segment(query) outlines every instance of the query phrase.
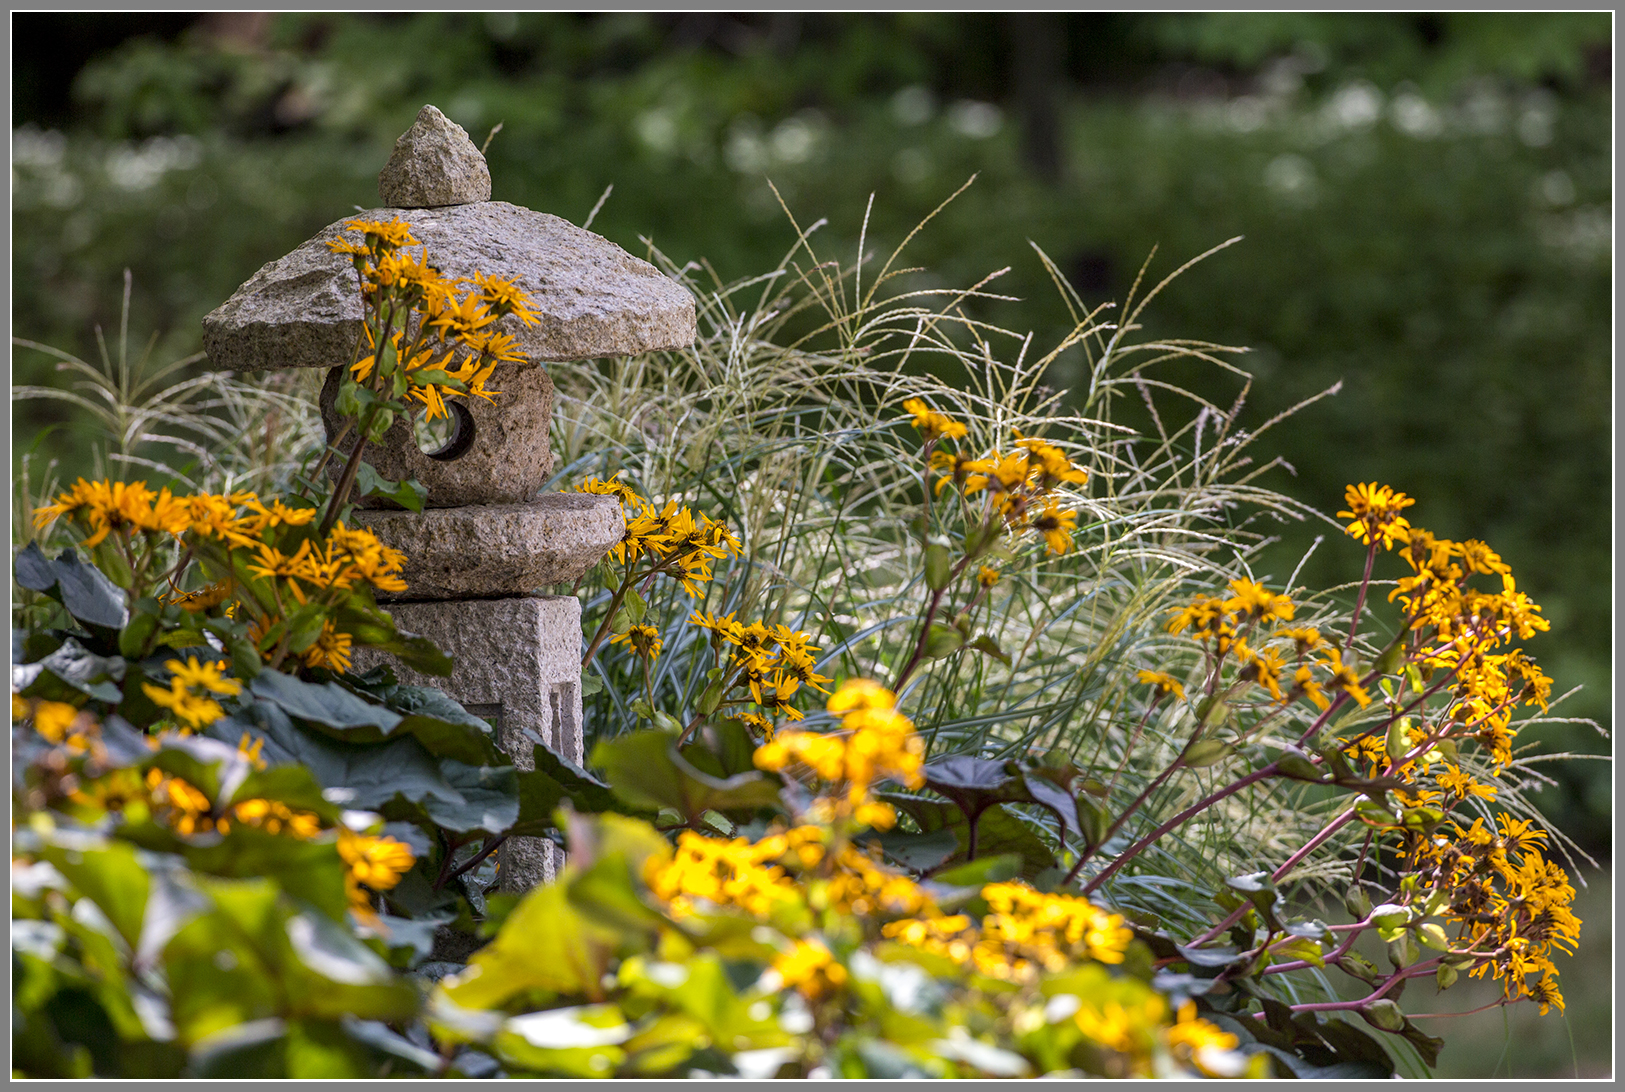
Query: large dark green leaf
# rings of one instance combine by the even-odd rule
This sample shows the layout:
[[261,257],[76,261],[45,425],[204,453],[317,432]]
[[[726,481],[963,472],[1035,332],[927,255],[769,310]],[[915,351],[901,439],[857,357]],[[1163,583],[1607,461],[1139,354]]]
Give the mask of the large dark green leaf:
[[407,716],[420,716],[470,728],[485,735],[491,734],[492,728],[488,721],[468,711],[460,704],[437,688],[396,685],[387,689],[383,699],[388,707]]
[[490,723],[480,718],[467,715],[454,720],[423,714],[412,714],[405,717],[397,727],[396,734],[408,733],[419,740],[431,754],[476,765],[505,764],[508,760],[496,745]]
[[593,764],[603,769],[615,795],[635,808],[653,810],[670,806],[691,823],[707,811],[751,811],[766,807],[779,807],[780,782],[755,771],[721,779],[700,771],[678,754],[673,733],[643,730],[600,742],[593,752]]
[[25,589],[41,592],[47,592],[55,586],[57,578],[52,564],[35,543],[30,542],[15,558],[15,577],[18,584]]
[[351,1038],[338,1021],[330,1019],[303,1019],[290,1022],[286,1044],[287,1075],[291,1079],[358,1080],[377,1076],[380,1060],[368,1046]]
[[462,800],[455,801],[440,793],[427,795],[420,803],[432,820],[443,827],[460,832],[482,831],[493,834],[502,833],[514,825],[521,813],[516,770],[511,766],[490,767],[469,765],[445,758],[439,765],[444,783],[458,793]]
[[140,824],[127,824],[118,830],[120,836],[148,849],[180,855],[193,871],[216,877],[241,880],[268,878],[290,894],[299,897],[335,919],[341,919],[349,902],[344,887],[344,865],[332,843],[309,842],[244,824],[232,824],[226,835],[212,834],[183,837],[149,820]]
[[422,822],[431,820],[459,832],[481,830],[496,833],[507,828],[488,825],[506,821],[509,826],[518,818],[518,788],[512,767],[473,766],[450,759],[436,760],[415,738],[404,736],[380,743],[354,743],[296,724],[279,706],[265,703],[211,726],[207,733],[218,738],[234,738],[246,730],[252,739],[264,739],[262,755],[270,763],[295,763],[308,769],[323,788],[323,798],[337,807],[378,810],[390,818]]
[[111,631],[121,630],[129,618],[124,592],[97,568],[83,563],[72,549],[64,550],[55,561],[48,560],[35,544],[31,544],[17,555],[15,570],[18,582],[22,587],[45,593],[58,600],[74,618],[88,625]]
[[[1058,859],[1034,829],[999,802],[984,808],[977,822],[974,850],[976,858],[985,855],[1017,854],[1024,860],[1020,875],[1030,880],[1056,865]],[[947,829],[954,834],[959,848],[942,863],[947,867],[969,859],[967,855],[971,847],[970,826],[967,816],[956,803],[901,793],[885,793],[880,796],[912,817],[924,833]]]
[[109,841],[98,847],[72,850],[59,846],[47,844],[41,853],[72,885],[99,908],[131,949],[139,944],[151,883],[147,871],[138,861],[135,847],[120,841]]
[[1058,817],[1064,836],[1082,837],[1082,829],[1079,822],[1078,796],[1039,772],[1030,771],[1023,775],[1023,783],[1032,800],[1044,806]]
[[725,718],[703,724],[694,739],[680,750],[681,755],[699,770],[722,778],[755,771],[754,756],[757,745],[743,722],[733,718]]
[[1294,1016],[1294,1023],[1306,1029],[1311,1028],[1330,1049],[1338,1062],[1360,1064],[1382,1069],[1384,1077],[1391,1077],[1394,1072],[1393,1062],[1378,1040],[1364,1030],[1336,1017],[1322,1018],[1310,1012]]
[[[386,738],[401,722],[403,716],[379,705],[369,703],[335,683],[310,683],[275,671],[265,671],[251,683],[250,688],[255,696],[275,704],[292,716],[312,724],[347,732],[343,737],[357,743]],[[369,736],[365,729],[373,730]]]
[[1430,1068],[1436,1066],[1438,1055],[1446,1044],[1442,1038],[1429,1036],[1408,1019],[1400,1034],[1413,1045],[1425,1064]]
[[353,1039],[368,1046],[381,1053],[397,1059],[426,1072],[433,1072],[439,1067],[441,1060],[439,1056],[414,1044],[409,1040],[393,1031],[383,1022],[362,1020],[346,1017],[340,1021],[346,1034]]
[[468,1010],[497,1008],[514,995],[531,989],[573,995],[597,983],[610,963],[613,952],[623,945],[622,933],[609,924],[593,920],[577,910],[568,900],[566,884],[548,884],[533,888],[514,909],[493,941],[469,957],[470,968],[479,968],[478,973],[439,988],[452,1002]]
[[[434,756],[451,758],[473,765],[486,765],[497,756],[488,722],[468,714],[449,699],[437,701],[427,696],[433,691],[408,692],[402,700],[425,711],[404,715],[382,705],[369,702],[335,682],[313,683],[276,672],[265,671],[249,685],[255,696],[279,706],[286,713],[349,743],[379,742],[408,735],[416,738]],[[398,688],[390,696],[394,698],[414,688]],[[442,719],[441,712],[457,719]]]
[[[419,1001],[417,991],[407,979],[397,975],[379,955],[359,940],[344,924],[320,914],[298,912],[285,920],[282,932],[302,974],[286,974],[287,994],[294,1012],[333,1019],[344,1017],[396,1020],[415,1015]],[[284,961],[284,971],[294,971],[293,959]]]
[[1019,779],[1010,773],[1004,761],[958,755],[925,764],[923,772],[928,787],[952,800],[968,815],[977,815],[993,803],[1026,798],[1027,794]]
[[906,832],[895,829],[889,831],[868,833],[857,836],[855,841],[862,845],[876,840],[887,857],[904,867],[916,872],[927,872],[939,866],[959,849],[959,842],[951,830],[943,829],[925,833]]
[[533,744],[534,769],[517,771],[520,814],[514,833],[532,834],[555,826],[554,815],[561,803],[568,800],[576,812],[593,813],[622,810],[627,806],[619,801],[609,786],[544,744]]
[[286,1051],[287,1029],[285,1021],[273,1018],[232,1025],[218,1034],[201,1040],[194,1051],[190,1067],[191,1074],[202,1079],[232,1080],[253,1079],[279,1080],[287,1077]]
[[1020,771],[1010,762],[968,756],[954,756],[926,764],[924,771],[928,787],[953,801],[969,816],[975,817],[994,803],[1038,803],[1057,816],[1063,834],[1081,836],[1077,797],[1060,783],[1060,778],[1070,780],[1070,769]]
[[73,638],[67,638],[59,648],[35,663],[24,666],[14,673],[23,696],[59,701],[75,701],[82,695],[112,704],[118,703],[124,694],[118,684],[124,679],[127,665],[123,658],[116,656],[106,657],[95,655]]

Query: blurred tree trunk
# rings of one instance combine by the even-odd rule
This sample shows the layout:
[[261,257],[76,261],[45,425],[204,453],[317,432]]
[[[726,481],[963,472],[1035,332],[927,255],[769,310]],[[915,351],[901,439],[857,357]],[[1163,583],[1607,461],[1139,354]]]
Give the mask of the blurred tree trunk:
[[1055,183],[1060,179],[1062,159],[1060,124],[1060,99],[1064,75],[1065,21],[1061,14],[1028,12],[1008,14],[1012,54],[1010,67],[1023,128],[1023,156],[1030,168],[1047,183]]

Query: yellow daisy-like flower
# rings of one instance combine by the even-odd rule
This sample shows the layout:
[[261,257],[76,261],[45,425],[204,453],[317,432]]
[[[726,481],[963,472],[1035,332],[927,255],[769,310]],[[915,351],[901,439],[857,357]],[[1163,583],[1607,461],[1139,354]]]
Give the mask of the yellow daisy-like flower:
[[530,301],[526,293],[512,281],[487,276],[477,272],[473,280],[480,290],[480,297],[499,317],[511,314],[527,325],[534,325],[538,320],[533,312],[529,310]]
[[1147,670],[1139,670],[1137,674],[1137,679],[1141,684],[1155,687],[1160,695],[1171,694],[1183,701],[1185,695],[1182,683],[1169,674]]
[[1060,484],[1082,484],[1087,481],[1088,472],[1072,463],[1062,449],[1043,440],[1034,438],[1025,438],[1017,440],[1017,446],[1030,452],[1029,463],[1035,463],[1040,475],[1039,488],[1047,489]]
[[1187,1000],[1179,1009],[1177,1022],[1167,1029],[1167,1043],[1177,1057],[1187,1060],[1206,1076],[1213,1077],[1237,1076],[1241,1066],[1235,1063],[1241,1061],[1232,1054],[1239,1044],[1239,1038],[1198,1017],[1195,1003]]
[[322,631],[315,643],[303,654],[306,666],[326,668],[334,671],[347,671],[351,663],[352,635],[337,629],[331,619],[324,619]]
[[1062,510],[1052,502],[1037,516],[1031,521],[1031,526],[1041,534],[1045,541],[1048,552],[1055,555],[1065,554],[1072,549],[1072,534],[1076,528],[1077,511],[1073,510]]
[[221,664],[213,661],[200,663],[196,657],[189,656],[184,664],[177,660],[166,661],[165,667],[176,679],[188,687],[199,687],[211,693],[229,696],[235,696],[241,693],[243,684],[240,680],[223,676]]
[[1238,578],[1229,582],[1228,587],[1233,595],[1223,603],[1226,609],[1245,618],[1255,619],[1261,623],[1292,620],[1295,608],[1290,598],[1270,592],[1261,584],[1245,578]]
[[194,657],[189,657],[184,664],[178,660],[168,660],[164,666],[171,674],[170,687],[165,689],[146,682],[142,684],[143,691],[155,705],[170,711],[184,728],[195,730],[203,728],[224,716],[224,709],[210,695],[234,696],[241,693],[242,685],[240,680],[223,676],[219,664],[212,661],[201,663]]
[[588,477],[572,490],[584,493],[615,496],[626,506],[637,507],[645,503],[643,499],[633,488],[618,480],[623,470],[605,481],[594,477]]
[[362,884],[378,892],[392,889],[414,865],[415,858],[409,846],[392,838],[361,835],[341,826],[336,847],[346,867],[345,885],[353,907],[364,912],[370,909],[367,894],[361,890]]
[[1497,786],[1481,784],[1456,765],[1447,763],[1443,771],[1435,777],[1440,788],[1462,801],[1475,797],[1494,799],[1498,791]]
[[912,423],[916,429],[920,430],[928,442],[944,437],[953,439],[964,438],[967,434],[966,426],[932,409],[922,399],[910,398],[903,403],[904,409],[915,417]]
[[1350,484],[1346,490],[1346,501],[1350,509],[1338,512],[1339,516],[1353,521],[1346,527],[1347,533],[1368,545],[1379,539],[1385,549],[1391,549],[1395,541],[1404,542],[1408,540],[1409,522],[1399,513],[1416,502],[1403,493],[1373,482],[1368,484]]
[[[62,743],[66,738],[71,727],[80,714],[79,709],[70,704],[46,700],[40,700],[34,703],[33,712],[35,730],[48,741],[54,744]],[[15,702],[22,699],[14,698],[14,716],[17,711]]]
[[657,628],[649,625],[634,625],[626,631],[610,639],[611,644],[624,642],[636,653],[652,661],[659,656],[663,643]]
[[357,219],[345,222],[345,230],[354,230],[363,232],[368,238],[369,244],[375,241],[381,249],[390,250],[405,246],[421,245],[417,239],[410,234],[410,226],[397,217],[388,222]]

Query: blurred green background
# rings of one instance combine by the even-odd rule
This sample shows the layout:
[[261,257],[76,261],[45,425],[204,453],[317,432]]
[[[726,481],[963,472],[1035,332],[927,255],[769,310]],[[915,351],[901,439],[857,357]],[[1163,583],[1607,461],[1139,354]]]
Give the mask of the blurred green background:
[[[706,258],[724,280],[770,270],[795,238],[766,181],[771,178],[803,225],[823,216],[822,253],[851,260],[870,193],[870,245],[881,255],[974,172],[980,177],[911,247],[933,283],[963,285],[1008,265],[996,288],[1021,300],[982,308],[982,317],[1054,342],[1067,316],[1029,241],[1052,257],[1090,303],[1121,297],[1155,245],[1155,276],[1235,234],[1246,239],[1185,276],[1145,314],[1150,332],[1250,346],[1252,426],[1340,380],[1344,386],[1259,445],[1292,465],[1263,480],[1331,514],[1349,481],[1386,481],[1417,498],[1414,520],[1447,537],[1482,537],[1502,552],[1554,625],[1530,645],[1563,690],[1585,687],[1553,714],[1607,721],[1610,687],[1611,18],[1605,14],[757,15],[16,13],[13,18],[13,331],[94,358],[93,325],[116,328],[123,268],[134,270],[133,335],[159,331],[161,357],[195,351],[202,317],[259,267],[351,210],[377,205],[375,175],[421,105],[431,101],[488,145],[495,196],[582,222],[607,186],[615,188],[592,227],[638,254],[645,236],[679,263]],[[1558,781],[1538,802],[1595,854],[1607,853],[1611,827],[1608,765],[1576,762],[1548,767]],[[13,445],[59,459],[67,476],[88,470],[81,427],[56,404],[25,403]],[[1332,532],[1302,573],[1326,585],[1357,576],[1360,548]],[[1284,525],[1264,567],[1282,581],[1323,526]],[[1609,744],[1591,726],[1545,726],[1547,747],[1605,753]],[[13,382],[48,382],[50,360],[18,349]],[[1194,371],[1171,376],[1229,404],[1236,385]],[[1055,366],[1056,387],[1077,381],[1077,351]]]

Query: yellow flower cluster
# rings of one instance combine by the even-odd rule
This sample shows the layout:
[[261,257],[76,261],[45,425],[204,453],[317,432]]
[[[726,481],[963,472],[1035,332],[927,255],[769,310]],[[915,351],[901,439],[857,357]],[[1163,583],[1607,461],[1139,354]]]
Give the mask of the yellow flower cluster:
[[[1518,703],[1546,709],[1552,683],[1520,649],[1506,647],[1514,640],[1526,640],[1550,627],[1539,607],[1518,589],[1510,568],[1490,546],[1476,539],[1459,542],[1441,539],[1397,514],[1413,502],[1403,494],[1373,483],[1348,488],[1350,533],[1395,552],[1411,571],[1396,582],[1388,600],[1398,600],[1406,611],[1405,626],[1412,638],[1408,658],[1426,673],[1442,671],[1450,673],[1448,717],[1463,726],[1454,734],[1475,735],[1500,767],[1511,761],[1512,715]],[[1475,577],[1487,577],[1496,590],[1483,590],[1468,583]]]
[[1054,973],[1085,957],[1104,964],[1120,963],[1133,936],[1121,917],[1102,910],[1083,898],[1058,894],[1045,894],[1020,883],[992,883],[981,888],[990,910],[978,927],[965,915],[919,917],[895,921],[883,927],[883,935],[915,948],[949,958],[991,978],[1021,983],[1033,981],[1043,972]]
[[290,508],[274,499],[268,507],[252,492],[174,496],[167,487],[155,493],[143,482],[87,481],[80,477],[73,487],[59,495],[54,503],[35,510],[36,525],[42,527],[60,518],[76,519],[88,533],[82,543],[87,549],[95,547],[112,532],[160,534],[178,537],[188,534],[215,539],[229,545],[253,547],[265,531],[280,526],[302,526],[310,523],[318,513],[313,509]]
[[921,432],[928,443],[944,437],[955,439],[963,438],[968,434],[966,426],[930,408],[922,399],[912,398],[904,401],[903,408],[913,416],[913,426]]
[[1136,677],[1140,684],[1154,687],[1161,696],[1171,694],[1178,699],[1183,700],[1185,695],[1183,684],[1172,676],[1166,673],[1147,670],[1139,670]]
[[882,865],[877,859],[849,844],[844,846],[835,857],[823,895],[829,906],[842,912],[865,917],[873,915],[915,915],[936,912],[935,904],[926,891],[910,878]]
[[778,862],[790,849],[789,839],[785,834],[772,835],[754,843],[742,837],[724,841],[684,830],[670,860],[651,857],[645,865],[644,879],[651,891],[679,917],[699,912],[699,900],[717,907],[734,908],[763,919],[770,917],[778,906],[800,900],[798,889]]
[[[732,614],[710,615],[695,611],[688,622],[714,634],[713,648],[719,655],[728,648],[727,661],[719,664],[724,672],[723,694],[741,687],[748,688],[751,702],[790,720],[802,720],[802,713],[791,702],[803,685],[823,693],[829,693],[821,684],[832,681],[817,672],[815,657],[819,649],[811,643],[811,636],[782,625],[768,626],[758,621],[748,624],[737,622]],[[743,715],[766,735],[772,735],[772,721],[750,714]]]
[[[1106,1063],[1124,1075],[1151,1075],[1157,1056],[1213,1076],[1237,1076],[1248,1068],[1234,1037],[1197,1017],[1194,1005],[1186,1004],[1174,1019],[1164,998],[1132,976],[1106,976],[1102,965],[1122,964],[1133,938],[1123,919],[1079,897],[1042,893],[1020,882],[988,883],[979,890],[989,909],[979,920],[965,913],[944,914],[927,888],[881,862],[877,846],[866,853],[848,841],[836,819],[849,809],[851,785],[890,775],[917,787],[917,749],[893,738],[912,727],[895,711],[893,694],[872,682],[844,683],[828,703],[845,721],[835,749],[812,744],[812,734],[787,730],[758,751],[758,765],[773,769],[798,760],[819,776],[823,793],[805,813],[815,821],[771,832],[755,842],[743,837],[726,840],[684,830],[673,854],[653,853],[644,864],[643,877],[650,891],[676,919],[714,911],[741,913],[784,933],[766,980],[768,990],[791,989],[816,1005],[840,1005],[853,977],[842,955],[853,944],[884,940],[948,960],[969,976],[967,984],[1003,1001],[1016,1019],[1053,1023],[1047,989],[1028,1010],[1045,976],[1092,966],[1102,975],[1103,995],[1080,989],[1071,1018],[1090,1041],[1118,1055]],[[1008,984],[989,991],[987,978]]]
[[[1228,582],[1229,596],[1196,595],[1190,604],[1174,610],[1166,631],[1176,634],[1189,631],[1192,638],[1208,647],[1214,671],[1228,657],[1239,665],[1238,677],[1267,691],[1275,702],[1287,703],[1305,697],[1322,711],[1330,706],[1325,690],[1346,692],[1364,708],[1371,701],[1356,672],[1345,664],[1340,649],[1325,642],[1313,627],[1277,627],[1260,635],[1260,627],[1293,620],[1296,608],[1289,596],[1272,593],[1260,583],[1241,577]],[[1289,665],[1282,650],[1263,642],[1277,638],[1291,641],[1296,659]],[[1168,692],[1158,673],[1142,671],[1140,681]],[[1325,673],[1323,678],[1317,677],[1316,668]]]
[[[124,767],[76,789],[70,798],[76,804],[106,812],[144,812],[183,837],[212,833],[227,834],[234,824],[262,829],[271,834],[307,841],[318,839],[327,832],[319,816],[270,799],[253,798],[218,809],[207,795],[187,780],[151,768],[143,778],[132,769]],[[337,830],[337,850],[346,868],[345,885],[352,907],[364,917],[372,916],[365,887],[378,891],[390,890],[412,868],[415,859],[409,847],[393,838],[358,834],[341,825]],[[249,748],[239,745],[239,752],[252,761],[257,759],[258,745]]]
[[725,525],[702,514],[696,517],[690,509],[669,501],[659,509],[644,503],[639,513],[627,521],[626,536],[612,550],[619,562],[624,558],[635,562],[646,555],[656,570],[667,572],[680,582],[689,595],[699,595],[700,586],[712,579],[711,562],[739,553],[740,541]]
[[114,531],[126,533],[179,534],[190,525],[190,516],[186,503],[174,497],[167,488],[155,493],[142,482],[89,482],[81,477],[72,488],[60,494],[54,503],[35,510],[36,526],[43,527],[59,518],[76,518],[84,524],[87,534],[83,543],[87,549],[95,547]]
[[70,755],[93,753],[100,744],[99,726],[92,714],[70,704],[43,699],[27,699],[12,693],[12,718],[14,723],[21,724],[31,719],[35,731],[53,745],[64,748]]
[[1448,897],[1443,914],[1458,929],[1451,951],[1470,953],[1480,960],[1470,973],[1476,978],[1488,973],[1503,981],[1507,999],[1526,997],[1538,1002],[1543,1015],[1553,1006],[1564,1008],[1552,952],[1574,953],[1582,922],[1571,910],[1574,891],[1563,868],[1545,858],[1540,847],[1547,832],[1503,813],[1498,815],[1494,830],[1480,816],[1466,829],[1452,819],[1453,837],[1439,831],[1428,837],[1416,835],[1414,850],[1418,869],[1436,891]]
[[[589,477],[574,489],[580,492],[618,497],[626,510],[626,534],[610,551],[617,563],[629,565],[627,580],[644,578],[662,572],[678,580],[689,595],[699,595],[701,586],[712,579],[712,562],[740,553],[741,541],[726,525],[671,501],[658,508],[622,482]],[[649,567],[633,575],[630,568],[645,559]]]
[[[370,352],[351,364],[351,378],[358,383],[367,382],[377,370],[385,381],[398,374],[405,382],[406,394],[422,403],[430,420],[447,415],[443,399],[448,395],[468,395],[492,400],[486,385],[497,363],[524,360],[512,335],[496,331],[496,323],[510,315],[528,326],[538,321],[524,292],[512,282],[478,273],[471,279],[445,277],[427,261],[426,247],[415,259],[402,248],[421,245],[403,221],[387,222],[356,220],[346,222],[345,230],[361,232],[365,241],[357,243],[341,237],[327,243],[331,251],[350,256],[358,275],[364,306],[370,318],[365,327]],[[379,352],[380,339],[388,351]]]
[[772,970],[777,973],[783,986],[796,989],[810,1000],[814,1000],[840,989],[848,977],[845,966],[837,961],[822,940],[812,937],[797,940],[773,962]]
[[[207,794],[185,779],[152,767],[143,775],[134,767],[120,767],[85,780],[65,779],[63,792],[70,803],[102,815],[122,812],[138,822],[147,815],[183,837],[228,833],[236,824],[303,841],[318,839],[328,832],[319,816],[279,801],[257,797],[218,807]],[[364,917],[372,916],[365,887],[379,892],[393,888],[415,863],[410,847],[392,838],[359,834],[341,825],[337,831],[337,850],[346,868],[345,885],[353,908]],[[189,657],[187,662],[168,661],[173,690],[164,691],[144,683],[149,695],[175,709],[188,728],[200,727],[221,716],[218,705],[204,695],[238,693],[241,683],[221,676],[218,666]],[[90,713],[65,703],[12,697],[13,721],[32,724],[41,737],[72,755],[88,754],[97,762],[105,761],[98,725]],[[237,753],[254,767],[264,769],[263,740],[252,741],[245,732]],[[149,747],[159,748],[159,739],[148,737]]]
[[[1038,438],[1023,438],[1017,435],[1016,450],[1006,455],[996,449],[983,458],[954,449],[931,450],[928,467],[940,475],[934,490],[939,494],[952,482],[966,498],[986,490],[991,498],[986,518],[997,514],[1010,531],[1036,530],[1051,554],[1060,555],[1072,550],[1077,517],[1077,510],[1063,508],[1053,492],[1062,485],[1085,483],[1088,472],[1074,464],[1061,448]],[[922,432],[929,449],[943,438],[958,439],[968,435],[965,426],[926,406],[922,400],[912,399],[903,404],[914,416],[914,426]],[[979,578],[985,588],[997,580],[997,571],[984,569]]]
[[200,663],[196,657],[189,655],[185,663],[173,659],[166,662],[164,667],[172,674],[168,690],[143,682],[142,690],[154,704],[170,712],[183,731],[199,730],[226,715],[214,696],[236,696],[242,692],[241,680],[224,676],[220,664],[213,661]]
[[372,532],[363,528],[349,529],[340,521],[329,532],[325,544],[317,545],[305,538],[290,556],[269,544],[259,543],[256,560],[247,566],[249,572],[267,579],[283,581],[281,585],[300,606],[309,601],[308,591],[346,591],[361,583],[367,583],[379,590],[399,593],[408,587],[398,574],[406,560],[404,554],[383,544]]
[[658,657],[663,645],[658,629],[649,625],[633,625],[625,632],[610,639],[611,644],[624,642],[640,656],[645,657],[651,661]]
[[[51,505],[36,509],[36,521],[41,527],[58,518],[72,518],[86,530],[85,545],[92,548],[113,533],[173,536],[194,552],[218,551],[216,564],[226,564],[225,553],[237,548],[254,551],[246,571],[272,585],[265,598],[245,594],[229,576],[192,592],[173,588],[164,598],[192,613],[220,612],[235,618],[240,604],[249,608],[255,639],[263,638],[290,613],[317,597],[334,606],[360,585],[395,594],[408,588],[400,574],[407,558],[366,529],[337,524],[322,539],[305,530],[317,518],[317,509],[291,507],[276,498],[267,503],[251,492],[174,496],[166,489],[155,493],[142,483],[80,481]],[[301,654],[306,666],[343,670],[349,666],[352,637],[327,620],[315,644]],[[189,723],[182,693],[176,690],[169,701],[153,698]],[[299,537],[296,546],[284,540],[287,528]],[[206,706],[191,706],[193,713],[207,712]]]
[[1192,1065],[1207,1077],[1232,1077],[1238,1075],[1234,1055],[1226,1056],[1239,1046],[1239,1038],[1200,1018],[1194,1002],[1187,1000],[1178,1010],[1176,1022],[1166,1029],[1167,1042],[1173,1054],[1181,1061]]
[[762,769],[779,771],[795,764],[809,769],[825,782],[845,788],[843,794],[827,799],[833,819],[852,819],[861,824],[889,830],[896,818],[890,806],[873,799],[869,791],[875,782],[889,777],[912,789],[923,785],[924,743],[914,731],[912,723],[895,709],[895,694],[869,680],[851,680],[843,684],[828,701],[827,710],[842,717],[840,729],[827,734],[785,729],[756,751],[755,762]]

